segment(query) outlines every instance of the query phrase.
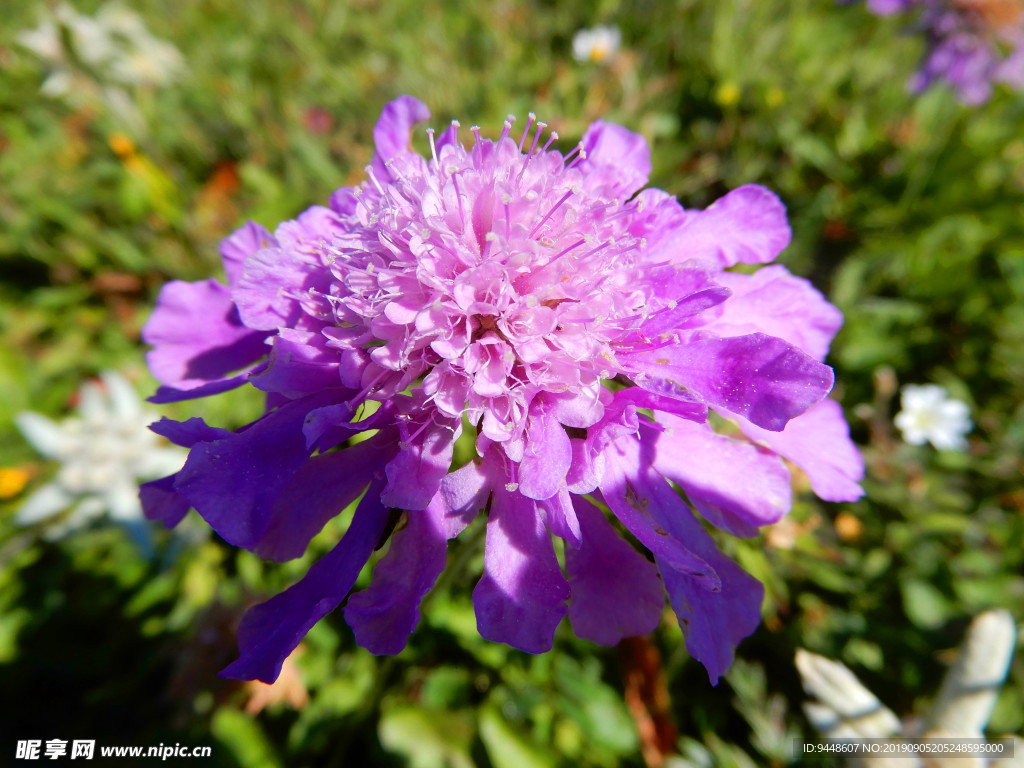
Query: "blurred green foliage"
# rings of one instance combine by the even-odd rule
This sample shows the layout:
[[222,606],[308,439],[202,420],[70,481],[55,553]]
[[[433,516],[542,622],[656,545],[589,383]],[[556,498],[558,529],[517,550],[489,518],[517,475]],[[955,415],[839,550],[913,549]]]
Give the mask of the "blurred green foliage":
[[[403,92],[428,102],[439,126],[454,117],[494,135],[506,113],[539,112],[569,145],[599,116],[641,131],[653,145],[653,183],[697,208],[744,182],[764,183],[789,205],[795,240],[780,261],[824,290],[847,316],[832,353],[841,398],[868,463],[867,497],[856,504],[824,505],[802,485],[791,517],[756,540],[724,542],[731,554],[767,584],[764,627],[742,645],[736,666],[716,689],[687,654],[670,615],[650,641],[662,658],[681,765],[788,765],[791,737],[814,738],[798,708],[803,698],[791,657],[800,646],[845,662],[898,714],[922,711],[969,618],[986,607],[1003,606],[1024,622],[1024,99],[1004,92],[979,109],[965,109],[941,88],[913,98],[903,88],[920,55],[920,41],[888,20],[824,0],[600,0],[589,7],[532,0],[471,4],[446,0],[186,0],[141,0],[130,5],[184,54],[188,69],[178,83],[129,91],[141,120],[129,126],[101,98],[70,103],[39,93],[48,68],[14,39],[40,20],[45,2],[10,3],[0,20],[0,465],[39,483],[48,471],[13,427],[13,416],[25,408],[62,416],[81,380],[109,367],[122,370],[149,392],[139,333],[163,282],[217,273],[217,241],[248,217],[270,226],[358,179],[372,152],[372,126],[383,103]],[[273,568],[206,537],[198,525],[186,535],[157,533],[155,558],[146,558],[120,529],[99,527],[55,542],[9,524],[23,494],[14,488],[0,503],[0,751],[19,738],[91,738],[103,744],[214,744],[214,764],[229,766],[367,765],[537,767],[643,765],[647,735],[626,683],[636,658],[576,640],[563,625],[552,653],[535,658],[479,639],[469,597],[479,553],[459,541],[450,555],[465,571],[435,594],[407,650],[392,660],[358,650],[338,614],[320,623],[304,642],[293,676],[309,702],[245,712],[253,692],[214,674],[233,658],[235,624],[244,608],[293,582],[342,530],[344,520],[328,526],[304,559]],[[939,382],[970,405],[976,425],[965,455],[903,445],[891,426],[899,383]],[[198,415],[230,428],[251,420],[261,403],[238,393],[163,409],[171,418]],[[578,63],[570,57],[573,32],[602,22],[622,29],[623,49],[606,63]],[[1024,731],[1024,654],[1018,654],[992,720],[992,733]],[[101,3],[82,1],[77,10],[92,14]]]

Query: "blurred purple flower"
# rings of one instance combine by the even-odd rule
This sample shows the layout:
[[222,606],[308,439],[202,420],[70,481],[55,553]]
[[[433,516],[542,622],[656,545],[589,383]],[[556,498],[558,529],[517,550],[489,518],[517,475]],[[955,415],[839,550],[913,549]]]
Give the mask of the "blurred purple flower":
[[[579,146],[564,157],[532,116],[516,142],[510,118],[496,142],[474,128],[471,148],[460,143],[458,122],[433,139],[427,160],[409,150],[412,125],[430,116],[422,102],[403,96],[386,106],[374,131],[377,150],[362,186],[337,190],[327,207],[314,207],[271,232],[251,222],[225,240],[221,249],[228,282],[168,283],[144,332],[153,373],[164,385],[152,400],[167,403],[251,384],[267,393],[267,414],[234,434],[197,420],[157,422],[152,429],[192,451],[182,471],[141,488],[147,515],[173,526],[193,506],[227,542],[277,561],[299,557],[326,522],[362,495],[343,539],[295,585],[248,613],[240,628],[240,658],[225,671],[228,676],[273,681],[284,659],[317,621],[343,602],[399,509],[401,518],[367,589],[348,597],[344,615],[360,644],[377,654],[398,654],[419,620],[419,605],[445,566],[446,546],[481,510],[488,509],[484,573],[473,594],[480,635],[535,654],[551,648],[556,627],[567,613],[577,635],[605,645],[653,630],[661,618],[666,588],[692,653],[716,681],[732,661],[734,646],[758,626],[763,587],[719,551],[695,514],[667,481],[677,483],[703,518],[742,537],[787,514],[791,491],[784,456],[805,470],[821,498],[857,499],[863,468],[838,404],[826,399],[834,374],[822,361],[842,316],[809,284],[775,265],[751,275],[725,272],[727,266],[770,262],[791,239],[784,208],[775,194],[754,185],[735,190],[704,211],[685,210],[668,193],[643,187],[651,168],[643,138],[604,121],[591,124]],[[452,471],[453,445],[465,428],[475,429],[476,459]],[[709,406],[736,423],[748,437],[719,435],[706,422]],[[653,563],[619,536],[606,516],[608,512],[653,554]],[[551,535],[564,539],[564,564],[557,558]]]
[[968,105],[982,104],[990,98],[994,84],[1002,83],[1019,90],[1024,88],[1024,3],[1020,0],[867,0],[870,10],[879,15],[889,15],[921,7],[921,12],[915,26],[926,36],[928,48],[919,71],[910,81],[911,90],[921,92],[938,80],[944,80],[955,89],[961,102]]

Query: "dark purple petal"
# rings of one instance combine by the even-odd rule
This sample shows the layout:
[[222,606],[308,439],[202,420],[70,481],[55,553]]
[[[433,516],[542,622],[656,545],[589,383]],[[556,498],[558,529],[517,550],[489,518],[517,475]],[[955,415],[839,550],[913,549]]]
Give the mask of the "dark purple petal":
[[598,509],[583,499],[576,498],[575,509],[582,535],[582,544],[578,549],[567,547],[565,551],[566,569],[572,597],[569,607],[569,617],[576,635],[596,643],[609,646],[617,644],[622,638],[647,634],[657,627],[664,607],[665,597],[656,567],[617,534]]
[[343,450],[313,457],[299,467],[274,503],[265,531],[254,545],[255,554],[270,560],[283,561],[302,556],[310,541],[328,521],[340,513],[357,498],[372,480],[382,478],[384,464],[394,451],[394,446],[371,440],[359,443]]
[[190,418],[183,422],[174,421],[165,417],[149,425],[150,430],[179,446],[189,448],[200,442],[207,442],[226,438],[233,434],[229,430],[208,426],[202,418]]
[[[453,425],[432,423],[414,438],[409,438],[404,433],[398,454],[386,465],[387,484],[382,495],[382,502],[389,507],[407,510],[424,509],[437,492],[441,482],[450,468],[454,449],[455,431]],[[403,424],[403,430],[410,428]]]
[[445,565],[447,546],[445,526],[446,509],[439,493],[425,509],[406,512],[406,525],[392,534],[388,552],[375,566],[371,583],[368,588],[350,597],[344,612],[346,621],[353,630],[358,644],[376,655],[398,654],[405,646],[408,638],[419,622],[421,601],[434,585]]
[[719,278],[723,284],[731,289],[733,295],[722,307],[722,312],[703,328],[721,336],[735,336],[758,332],[783,339],[819,360],[823,360],[828,352],[831,341],[843,323],[843,314],[806,280],[793,276],[781,265],[773,265],[759,270],[752,275],[722,273]]
[[189,503],[173,490],[176,474],[142,484],[139,491],[139,497],[144,516],[150,520],[162,522],[167,529],[175,527],[184,517],[190,509]]
[[717,526],[740,536],[756,535],[757,527],[776,522],[790,510],[792,498],[789,473],[779,457],[749,442],[736,440],[716,433],[706,424],[699,424],[662,414],[657,420],[667,428],[662,433],[649,433],[644,435],[655,448],[653,466],[663,475],[679,485],[705,518]]
[[275,239],[262,225],[249,221],[240,228],[236,230],[222,241],[219,248],[227,277],[229,286],[235,286],[241,276],[244,261],[248,257],[261,249],[278,245]]
[[266,392],[277,392],[289,398],[294,399],[326,389],[343,387],[339,372],[339,360],[337,351],[329,348],[325,337],[321,333],[282,328],[274,339],[270,358],[266,370],[249,378],[256,388]]
[[412,96],[403,95],[388,103],[384,108],[374,128],[374,140],[376,148],[372,163],[373,170],[379,180],[390,180],[392,176],[386,165],[388,161],[409,151],[412,129],[415,124],[430,119],[430,112],[426,105]]
[[770,262],[787,247],[791,239],[791,231],[787,221],[785,207],[776,195],[766,188],[755,185],[746,185],[730,192],[707,208],[695,215],[690,211],[685,224],[672,239],[671,248],[677,261],[695,260],[724,268],[740,263],[756,264]]
[[371,485],[356,510],[352,523],[337,546],[310,568],[305,577],[282,593],[249,610],[243,618],[238,630],[240,657],[221,673],[224,677],[272,683],[277,679],[284,661],[314,625],[341,603],[354,584],[362,567],[366,564],[386,526],[388,513],[379,500],[380,484]]
[[832,369],[782,340],[759,333],[728,338],[698,336],[683,344],[619,356],[624,368],[636,381],[638,374],[677,387],[692,389],[709,403],[745,417],[758,426],[774,431],[781,431],[788,420],[804,412],[827,395],[835,381]]
[[303,433],[308,450],[326,451],[338,445],[356,434],[370,430],[387,428],[393,424],[395,413],[394,407],[389,403],[385,403],[370,415],[357,421],[352,421],[353,417],[358,414],[361,402],[349,400],[312,410],[307,416],[303,425]]
[[473,598],[479,634],[487,640],[502,642],[529,653],[542,653],[552,649],[554,630],[566,613],[569,596],[569,586],[562,574],[550,538],[536,507],[536,502],[518,493],[496,488],[488,521],[485,550],[484,575],[474,590]]
[[[269,351],[264,342],[266,334],[243,326],[226,287],[212,279],[195,283],[173,281],[163,286],[157,305],[142,331],[143,340],[154,347],[147,355],[147,362],[155,378],[180,394],[182,399],[208,394],[210,385],[222,391],[241,385],[246,379],[246,371]],[[170,402],[165,396],[160,402]]]
[[864,477],[864,461],[859,451],[850,438],[849,429],[840,405],[833,400],[825,399],[804,414],[790,421],[782,432],[769,432],[740,419],[740,428],[751,438],[765,444],[805,472],[815,493],[823,500],[837,502],[858,500],[864,493],[859,483]]
[[537,404],[530,410],[524,455],[519,467],[518,479],[520,492],[527,497],[538,500],[550,498],[564,485],[566,474],[571,464],[572,454],[568,436],[562,426],[544,404]]
[[236,546],[252,549],[260,542],[271,522],[274,503],[294,474],[309,457],[302,431],[303,422],[309,410],[326,404],[331,397],[329,393],[291,402],[259,419],[244,430],[219,440],[196,444],[177,478],[176,488],[223,539]]
[[[167,404],[205,397],[228,391],[247,383],[251,372],[244,372],[237,375],[223,379],[190,389],[179,389],[172,387],[162,386],[158,387],[154,395],[148,398],[147,401],[156,404]],[[251,368],[252,373],[261,370],[264,364],[260,363]]]

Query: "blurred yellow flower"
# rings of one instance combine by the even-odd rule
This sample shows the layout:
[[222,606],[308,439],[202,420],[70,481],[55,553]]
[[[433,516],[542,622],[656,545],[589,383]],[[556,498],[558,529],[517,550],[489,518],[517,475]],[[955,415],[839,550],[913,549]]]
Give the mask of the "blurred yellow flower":
[[726,107],[730,107],[734,106],[738,103],[741,93],[739,86],[732,82],[725,82],[718,87],[715,94],[715,100],[721,106]]
[[2,467],[0,470],[0,499],[10,499],[20,494],[30,479],[30,473],[23,468],[11,467]]

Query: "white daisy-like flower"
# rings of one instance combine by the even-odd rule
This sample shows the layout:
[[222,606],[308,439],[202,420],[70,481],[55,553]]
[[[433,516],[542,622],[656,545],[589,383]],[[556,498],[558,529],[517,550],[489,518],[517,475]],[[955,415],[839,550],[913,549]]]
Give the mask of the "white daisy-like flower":
[[60,466],[53,480],[35,491],[22,505],[15,519],[19,525],[30,525],[53,517],[68,509],[72,511],[49,533],[60,535],[106,513],[117,522],[127,523],[143,519],[138,496],[138,482],[166,476],[181,468],[186,455],[182,449],[167,445],[146,426],[157,418],[153,413],[146,411],[132,386],[115,371],[101,374],[102,384],[89,382],[81,386],[76,414],[58,423],[36,412],[22,412],[15,418],[18,428],[39,453],[58,462]]
[[895,425],[902,431],[904,441],[913,445],[921,445],[928,441],[937,449],[963,451],[967,446],[966,435],[972,428],[968,404],[950,397],[943,387],[936,385],[907,385],[902,388],[901,395],[902,410],[895,416]]
[[609,61],[618,52],[621,42],[621,33],[617,28],[606,26],[600,26],[592,28],[581,29],[573,37],[573,56],[578,61],[603,63]]

